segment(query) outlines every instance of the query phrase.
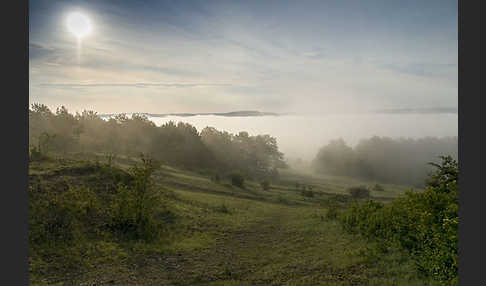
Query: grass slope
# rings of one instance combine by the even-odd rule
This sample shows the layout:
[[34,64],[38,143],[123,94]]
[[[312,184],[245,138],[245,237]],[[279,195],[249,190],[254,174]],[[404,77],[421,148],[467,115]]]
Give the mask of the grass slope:
[[[366,241],[344,232],[337,221],[326,219],[327,203],[335,193],[342,194],[348,186],[368,183],[342,178],[316,177],[284,171],[280,184],[272,184],[270,191],[263,191],[257,182],[247,182],[244,189],[231,186],[227,179],[216,184],[204,175],[165,166],[154,175],[159,193],[165,205],[160,206],[159,215],[165,226],[163,234],[160,239],[149,243],[140,241],[124,241],[109,237],[97,240],[86,238],[79,246],[63,249],[31,249],[30,265],[31,285],[197,285],[427,285],[432,283],[419,276],[411,260],[401,253],[390,253],[385,257],[374,257]],[[63,191],[70,185],[84,185],[93,189],[100,197],[105,192],[111,192],[116,187],[112,179],[123,180],[124,174],[123,169],[134,162],[120,157],[117,168],[78,160],[51,160],[31,163],[29,170],[29,184],[31,189],[54,190]],[[403,186],[384,186],[386,191],[373,195],[391,199],[404,190]],[[295,186],[296,182],[313,186],[315,197],[304,197]],[[106,169],[115,170],[116,178]]]

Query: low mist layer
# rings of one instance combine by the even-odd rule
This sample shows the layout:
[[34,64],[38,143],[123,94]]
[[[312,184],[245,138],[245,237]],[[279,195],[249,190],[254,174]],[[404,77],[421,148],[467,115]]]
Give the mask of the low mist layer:
[[170,121],[188,123],[200,130],[208,126],[234,133],[245,131],[251,134],[269,134],[276,138],[280,149],[289,160],[301,159],[308,162],[312,160],[322,146],[337,138],[343,138],[351,147],[356,145],[361,139],[376,136],[385,136],[393,138],[406,138],[439,137],[458,136],[458,114],[366,114],[297,115],[240,117],[227,117],[208,115],[200,115],[188,117],[177,116],[157,117],[148,117],[158,126]]
[[[134,114],[130,118],[123,113],[104,120],[93,111],[84,111],[73,116],[64,106],[52,113],[46,105],[34,104],[30,111],[29,134],[30,144],[40,150],[54,150],[60,152],[91,152],[121,154],[135,156],[140,152],[147,153],[168,164],[195,169],[208,169],[218,172],[240,171],[247,176],[272,177],[279,175],[277,169],[289,165],[295,168],[310,168],[317,173],[356,177],[385,182],[422,186],[431,167],[426,163],[436,162],[441,155],[450,155],[457,159],[457,136],[437,137],[419,135],[442,135],[454,133],[457,122],[453,122],[454,115],[383,115],[377,114],[310,116],[274,116],[242,117],[194,116],[185,118],[177,117],[150,117]],[[368,134],[388,134],[385,138]],[[393,138],[398,132],[405,135]],[[334,140],[338,135],[342,139]]]
[[349,147],[343,139],[334,140],[321,148],[312,163],[313,169],[319,173],[345,176],[358,177],[380,181],[413,185],[422,186],[427,176],[433,169],[429,162],[435,163],[439,161],[439,156],[449,155],[457,159],[458,151],[458,141],[457,137],[451,137],[437,138],[429,137],[417,139],[396,139],[375,136],[371,138],[362,140],[353,148]]

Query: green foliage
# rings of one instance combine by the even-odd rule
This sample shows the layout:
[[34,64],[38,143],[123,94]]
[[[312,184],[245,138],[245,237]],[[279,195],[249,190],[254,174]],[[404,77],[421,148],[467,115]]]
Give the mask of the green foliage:
[[[84,189],[87,195],[68,197],[70,203],[82,205],[93,195],[95,215],[83,216],[78,214],[72,228],[67,228],[74,238],[66,243],[60,239],[54,244],[49,237],[44,244],[30,243],[29,260],[31,285],[61,284],[90,285],[94,283],[122,284],[131,283],[155,285],[169,283],[165,278],[173,276],[172,282],[186,285],[207,284],[220,279],[226,264],[235,278],[234,284],[238,285],[243,280],[256,283],[275,277],[273,283],[303,285],[324,284],[395,285],[434,285],[418,279],[410,261],[389,255],[377,257],[379,264],[369,263],[369,259],[360,252],[371,245],[366,241],[343,232],[333,215],[340,216],[342,207],[351,197],[347,195],[335,195],[319,193],[319,199],[308,200],[302,205],[301,186],[296,192],[293,184],[297,179],[289,178],[286,184],[272,181],[272,191],[262,191],[256,181],[245,182],[247,190],[240,192],[226,180],[218,186],[208,181],[208,175],[165,166],[161,172],[155,171],[150,177],[165,190],[159,193],[164,202],[154,207],[153,218],[163,223],[163,234],[151,241],[143,240],[143,233],[137,234],[134,190],[135,186],[134,172],[108,166],[104,157],[98,164],[67,159],[37,162],[29,166],[30,203],[37,204],[44,195],[51,202],[58,196],[67,191],[69,185]],[[300,183],[310,190],[311,183],[316,191],[325,190],[328,182],[320,183],[310,178],[299,177]],[[177,257],[177,267],[168,267],[161,269],[151,267],[168,258]],[[126,235],[119,229],[110,229],[115,217],[126,222]],[[39,205],[29,219],[39,218],[35,225],[49,217],[42,214],[43,207]],[[292,277],[283,274],[282,269],[292,269]],[[132,163],[121,156],[116,163]],[[55,208],[52,218],[62,213],[59,208]],[[134,275],[130,283],[122,273]],[[130,274],[134,266],[140,271]],[[143,160],[137,167],[144,167]],[[68,281],[75,276],[77,281]],[[299,251],[293,251],[297,244]]]
[[370,194],[370,193],[369,189],[364,186],[354,186],[356,187],[352,187],[347,190],[351,196],[352,198],[359,199],[369,198]]
[[113,164],[113,163],[116,159],[117,155],[112,153],[108,153],[107,155],[106,153],[107,165],[107,166],[111,167]]
[[310,190],[307,190],[304,188],[301,193],[303,195],[301,196],[308,197],[314,197],[314,192]]
[[336,195],[333,195],[332,199],[337,202],[344,203],[348,203],[350,201],[350,197],[345,195],[338,194],[334,194]]
[[90,172],[94,172],[104,181],[109,177],[118,182],[115,193],[109,194],[101,193],[97,194],[93,189],[84,186],[70,187],[65,191],[58,189],[44,189],[40,184],[35,188],[30,188],[29,193],[30,217],[29,215],[30,239],[32,245],[68,243],[81,238],[85,235],[98,235],[108,230],[117,236],[120,234],[129,239],[137,239],[152,240],[159,232],[160,226],[156,222],[155,216],[158,207],[162,203],[153,186],[151,176],[157,168],[157,164],[150,159],[142,157],[142,165],[130,168],[130,181],[116,172],[93,166]]
[[55,168],[44,174],[29,177],[29,232],[30,270],[37,275],[59,271],[73,273],[97,263],[111,258],[116,259],[122,252],[121,245],[138,241],[151,242],[160,235],[165,220],[161,219],[162,214],[166,217],[171,216],[169,211],[161,212],[164,205],[154,187],[151,178],[158,166],[150,158],[142,157],[142,163],[131,168],[129,173],[103,164],[65,162],[61,164],[53,160],[41,163],[46,167],[55,165]]
[[220,175],[219,174],[215,174],[213,175],[212,175],[210,179],[212,179],[210,180],[216,183],[220,183],[221,179]]
[[152,175],[160,166],[156,161],[142,154],[141,157],[142,164],[133,166],[130,170],[133,180],[129,186],[119,184],[117,193],[114,198],[110,207],[111,220],[110,229],[111,229],[127,238],[136,239],[152,240],[159,235],[160,226],[155,218],[157,206],[161,204],[160,198],[154,188],[152,179]]
[[216,210],[217,211],[221,213],[223,213],[227,214],[231,213],[229,209],[225,203],[223,203],[217,207]]
[[103,216],[100,202],[97,196],[91,189],[83,187],[70,187],[65,192],[30,190],[29,211],[31,215],[29,217],[29,239],[31,246],[48,244],[49,245],[69,244],[82,238],[83,236],[92,232],[96,232],[95,228],[101,228],[103,223],[99,221]]
[[340,175],[345,173],[349,173],[353,169],[356,156],[352,148],[347,145],[342,138],[337,140],[331,140],[329,144],[321,148],[318,153],[314,160],[313,164],[316,170],[321,173],[326,173],[336,175]]
[[220,164],[216,167],[220,169],[227,169],[238,170],[244,173],[248,176],[254,176],[274,178],[278,178],[279,174],[277,168],[283,168],[287,166],[283,160],[283,154],[278,149],[277,143],[276,139],[268,135],[263,135],[251,136],[246,132],[241,132],[237,134],[231,134],[227,132],[221,132],[212,127],[206,127],[201,132],[201,139],[211,152]]
[[375,184],[373,188],[374,191],[380,192],[384,192],[385,190],[383,186],[379,184]]
[[244,188],[244,183],[245,179],[244,176],[240,173],[238,172],[234,172],[230,174],[230,178],[232,185],[242,188]]
[[433,164],[437,169],[435,173],[431,174],[427,182],[427,189],[422,193],[408,191],[404,196],[397,199],[387,205],[369,200],[363,203],[354,203],[341,218],[344,226],[348,231],[360,233],[368,237],[381,241],[383,245],[390,245],[396,243],[411,253],[415,259],[419,269],[441,281],[453,284],[457,283],[458,228],[458,162],[448,156],[442,158],[442,164]]
[[338,215],[338,209],[336,204],[331,204],[328,208],[327,212],[326,213],[326,218],[332,220],[332,219],[336,219]]
[[55,139],[56,135],[54,134],[50,134],[46,132],[42,132],[44,133],[41,133],[38,139],[38,151],[46,155],[48,154],[49,148],[53,140]]
[[314,193],[315,194],[312,190],[313,187],[311,186],[305,185],[303,184],[301,185],[297,183],[296,186],[297,188],[301,187],[301,195],[305,197],[314,197]]
[[[193,126],[184,122],[175,123],[171,121],[158,127],[144,115],[134,113],[130,118],[123,113],[104,121],[95,111],[84,111],[80,114],[73,115],[63,106],[57,109],[55,113],[51,112],[47,106],[34,103],[29,111],[29,145],[36,145],[41,153],[47,154],[48,149],[54,152],[66,154],[76,152],[91,152],[124,155],[132,158],[141,152],[149,154],[159,161],[171,165],[195,170],[212,169],[221,172],[227,170],[238,170],[247,176],[264,177],[275,179],[279,176],[277,168],[287,167],[278,148],[276,139],[268,135],[250,136],[246,131],[236,134],[224,133],[208,126],[200,132]],[[108,157],[108,165],[113,158]]]
[[266,191],[270,190],[270,182],[267,180],[263,180],[265,181],[261,181],[260,184],[263,190]]
[[37,161],[41,161],[46,159],[48,157],[41,153],[41,151],[37,148],[39,147],[34,146],[30,148],[29,157],[29,161],[33,162]]

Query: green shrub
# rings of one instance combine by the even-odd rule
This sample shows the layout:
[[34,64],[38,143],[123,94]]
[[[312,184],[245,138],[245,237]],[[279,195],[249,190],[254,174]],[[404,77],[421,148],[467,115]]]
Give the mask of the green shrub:
[[326,218],[329,219],[336,219],[338,214],[337,207],[335,204],[330,204],[326,213]]
[[270,190],[270,185],[269,181],[265,180],[260,183],[260,184],[263,190],[266,191]]
[[[151,182],[151,175],[157,168],[157,164],[149,159],[142,157],[142,164],[135,166],[127,173],[117,168],[88,162],[55,170],[55,179],[34,175],[29,180],[29,266],[32,282],[49,273],[73,273],[83,271],[88,267],[117,259],[124,254],[125,240],[140,240],[149,241],[155,239],[161,232],[163,223],[170,223],[174,218],[171,212],[159,212],[159,197]],[[65,175],[71,179],[60,180]]]
[[117,156],[117,155],[112,153],[108,153],[107,155],[106,153],[107,165],[109,167],[111,167],[112,166],[114,161],[116,160]]
[[346,195],[339,194],[335,194],[331,196],[330,200],[331,200],[341,203],[345,204],[349,202],[350,201],[350,197]]
[[445,283],[452,284],[457,284],[458,227],[458,162],[449,157],[441,157],[442,161],[441,165],[433,164],[438,170],[427,179],[425,192],[420,193],[409,191],[403,196],[393,201],[387,205],[369,200],[362,203],[354,202],[341,218],[344,228],[352,232],[360,233],[369,238],[376,239],[383,245],[397,244],[408,251],[415,259],[418,267],[424,272]]
[[231,212],[230,211],[228,207],[227,207],[225,203],[223,203],[217,207],[216,210],[216,211],[227,214]]
[[301,193],[302,196],[307,197],[314,197],[314,192],[309,190],[310,191],[303,189]]
[[348,191],[352,198],[359,199],[368,198],[370,195],[370,191],[364,186],[355,186],[357,187],[352,187],[348,189]]
[[384,192],[386,190],[379,184],[375,184],[373,188],[374,191],[380,192]]
[[41,154],[39,150],[34,146],[35,147],[31,147],[29,151],[29,161],[39,161]]
[[37,245],[41,245],[45,243],[57,245],[58,244],[69,244],[73,241],[77,240],[94,229],[93,224],[100,228],[103,223],[99,221],[103,217],[101,204],[97,196],[91,189],[83,187],[69,187],[67,191],[62,192],[48,191],[37,192],[33,194],[31,189],[29,201],[30,208],[29,225],[29,239],[32,244]]
[[211,176],[211,181],[215,182],[216,183],[220,183],[221,179],[221,178],[219,174],[215,174]]
[[230,177],[232,185],[242,188],[244,187],[244,176],[239,173],[235,172],[231,174],[230,173]]
[[290,202],[285,198],[280,195],[278,195],[277,200],[279,203],[285,204],[289,204]]
[[38,161],[46,160],[48,157],[41,152],[39,148],[34,146],[35,147],[31,147],[29,151],[29,161],[33,162]]
[[159,164],[155,161],[142,155],[141,158],[143,164],[134,166],[130,169],[130,173],[133,177],[133,182],[129,185],[119,184],[117,192],[114,196],[110,209],[111,218],[110,229],[122,235],[126,238],[133,239],[153,240],[159,233],[160,226],[155,218],[156,214],[156,207],[161,203],[160,198],[154,189],[151,175],[159,168]]
[[381,228],[381,224],[380,221],[383,217],[378,216],[378,211],[384,207],[384,204],[382,203],[370,200],[359,203],[355,201],[351,203],[351,204],[342,219],[343,224],[345,229],[351,232],[364,233],[370,236],[374,235],[378,237],[382,237],[376,233],[386,228]]

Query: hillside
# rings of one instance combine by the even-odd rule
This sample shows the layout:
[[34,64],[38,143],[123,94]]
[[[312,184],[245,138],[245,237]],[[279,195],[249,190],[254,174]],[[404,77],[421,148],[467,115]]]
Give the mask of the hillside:
[[[31,243],[30,273],[32,285],[98,285],[102,284],[121,285],[331,285],[424,285],[426,278],[420,278],[411,261],[406,255],[395,252],[379,257],[375,257],[364,240],[346,233],[335,220],[327,219],[329,206],[342,205],[347,199],[343,191],[350,185],[370,183],[336,177],[312,177],[287,171],[278,182],[272,183],[269,190],[264,191],[258,182],[246,181],[244,188],[234,187],[226,177],[217,182],[204,175],[163,165],[153,174],[154,189],[161,203],[155,206],[157,223],[162,225],[161,235],[150,241],[122,237],[104,227],[113,195],[117,195],[118,182],[130,183],[133,179],[127,170],[139,161],[122,157],[112,162],[91,156],[91,158],[53,159],[29,163],[29,192],[31,199],[31,227],[35,220],[64,217],[74,217],[76,223],[70,224],[72,233],[64,229],[59,235],[71,235],[71,244],[62,239],[36,243]],[[385,199],[394,197],[406,187],[384,185],[386,191],[371,194]],[[74,197],[62,197],[63,193],[70,193],[70,186],[77,188],[85,187],[93,191],[88,196],[78,195],[86,192],[73,192]],[[300,188],[304,185],[312,187],[312,196],[305,195]],[[85,210],[72,214],[66,214],[62,204],[74,210]],[[47,202],[51,202],[43,208],[38,207]],[[58,207],[46,208],[50,204]],[[99,201],[98,205],[88,202]],[[86,208],[84,202],[93,208]]]

